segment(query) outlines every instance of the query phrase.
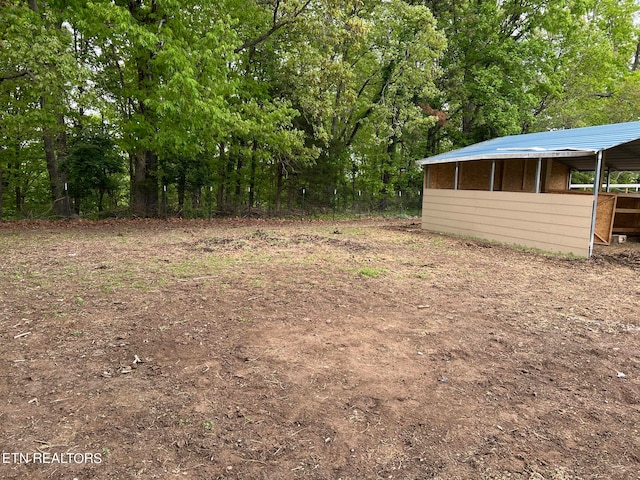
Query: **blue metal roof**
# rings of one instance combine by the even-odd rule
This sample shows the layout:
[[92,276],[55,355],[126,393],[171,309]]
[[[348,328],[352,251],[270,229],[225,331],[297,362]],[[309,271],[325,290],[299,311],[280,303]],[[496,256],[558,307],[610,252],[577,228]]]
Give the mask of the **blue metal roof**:
[[632,122],[526,134],[501,137],[416,161],[421,165],[426,165],[477,160],[553,158],[579,170],[594,170],[595,153],[604,152],[605,165],[615,170],[640,170],[640,121]]

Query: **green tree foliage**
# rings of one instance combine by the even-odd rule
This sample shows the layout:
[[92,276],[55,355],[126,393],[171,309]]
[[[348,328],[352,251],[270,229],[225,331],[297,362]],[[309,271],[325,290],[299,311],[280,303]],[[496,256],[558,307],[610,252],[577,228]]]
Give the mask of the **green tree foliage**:
[[117,106],[121,145],[129,156],[130,164],[132,209],[134,214],[142,216],[158,215],[159,176],[165,162],[178,158],[191,158],[214,147],[216,138],[220,138],[232,120],[228,110],[228,98],[234,93],[235,85],[229,78],[229,65],[233,58],[233,35],[228,17],[217,9],[217,2],[180,2],[168,0],[138,0],[134,1],[99,1],[87,6],[83,13],[87,30],[100,50],[101,71],[105,76],[104,87]]
[[[12,149],[11,143],[17,141],[19,151],[25,147],[31,148],[34,142],[41,143],[48,176],[50,200],[55,214],[64,215],[64,198],[63,187],[65,179],[60,170],[60,165],[66,154],[66,131],[65,116],[68,112],[72,86],[83,82],[83,74],[73,55],[71,34],[65,23],[64,2],[26,1],[13,1],[0,3],[2,43],[0,58],[0,97],[8,107],[3,114],[5,148]],[[17,151],[14,156],[14,173],[27,168],[22,162],[26,158]],[[17,194],[16,210],[22,210]]]
[[132,214],[149,217],[161,213],[161,192],[166,191],[175,213],[203,215],[213,208],[226,213],[254,207],[276,209],[297,207],[304,187],[308,202],[350,204],[366,197],[373,206],[384,206],[387,199],[418,192],[422,179],[414,159],[500,135],[638,119],[640,114],[640,34],[635,20],[640,9],[636,0],[386,0],[224,0],[220,1],[134,0],[1,0],[0,13],[0,216],[68,215],[66,183],[75,213],[88,214],[115,206],[123,194]]
[[600,100],[609,98],[615,85],[629,74],[630,63],[638,41],[637,29],[633,24],[634,12],[638,12],[640,6],[633,0],[534,0],[526,2],[511,0],[500,2],[482,0],[453,3],[430,2],[450,45],[442,60],[443,75],[439,83],[440,94],[428,100],[430,109],[444,113],[449,118],[430,131],[426,154],[499,136],[553,128],[568,128],[615,121]]
[[613,88],[611,97],[607,99],[605,108],[609,115],[610,120],[616,122],[636,121],[640,119],[640,70],[636,70],[631,74],[625,76],[616,83]]
[[70,186],[68,189],[74,201],[74,210],[76,214],[81,214],[81,209],[88,210],[95,206],[100,213],[104,210],[104,200],[106,194],[110,197],[112,206],[116,206],[117,200],[116,194],[119,187],[119,181],[118,174],[124,173],[124,166],[120,155],[112,138],[102,133],[96,133],[84,129],[70,144],[68,154],[61,168],[66,175]]
[[444,73],[439,82],[440,93],[427,100],[428,107],[434,111],[445,111],[449,122],[439,124],[434,128],[443,130],[435,134],[431,133],[432,141],[425,153],[435,153],[438,149],[473,143],[501,135],[521,132],[525,124],[530,122],[543,86],[540,78],[547,68],[548,46],[538,33],[548,13],[547,2],[522,2],[515,0],[500,2],[483,0],[455,2],[446,7],[439,3],[434,5],[439,24],[447,36],[449,44],[441,64]]
[[427,8],[393,0],[389,2],[361,1],[328,2],[312,12],[302,28],[291,33],[295,39],[283,58],[282,89],[292,98],[294,107],[301,112],[296,124],[306,132],[309,141],[319,149],[319,158],[302,172],[301,182],[314,187],[319,194],[325,197],[337,187],[345,187],[351,178],[352,196],[356,187],[379,192],[392,190],[392,183],[401,165],[406,164],[410,134],[424,126],[430,121],[419,106],[419,99],[434,91],[434,82],[437,71],[436,60],[445,44],[444,37],[435,29],[435,21]]
[[638,43],[638,26],[634,24],[634,18],[640,10],[640,5],[633,0],[592,0],[567,3],[562,10],[564,14],[554,22],[550,19],[547,36],[554,49],[555,57],[549,57],[553,70],[553,94],[548,95],[534,124],[536,129],[553,128],[570,128],[638,119],[639,113],[621,116],[618,107],[619,99],[615,98],[618,91],[633,83],[632,64]]

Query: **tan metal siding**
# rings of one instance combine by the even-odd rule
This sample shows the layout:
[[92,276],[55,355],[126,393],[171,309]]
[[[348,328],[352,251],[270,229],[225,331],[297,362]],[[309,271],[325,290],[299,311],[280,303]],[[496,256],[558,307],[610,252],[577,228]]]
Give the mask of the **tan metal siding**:
[[459,190],[425,189],[423,199],[422,227],[427,230],[466,235],[542,249],[547,251],[567,253],[588,257],[591,216],[593,197],[578,195],[567,195]]

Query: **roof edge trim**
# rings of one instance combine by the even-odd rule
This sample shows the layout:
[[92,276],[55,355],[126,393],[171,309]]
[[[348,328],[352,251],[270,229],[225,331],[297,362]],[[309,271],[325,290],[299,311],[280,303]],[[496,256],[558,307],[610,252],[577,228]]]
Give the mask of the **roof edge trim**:
[[516,148],[512,149],[498,149],[506,152],[504,153],[498,153],[469,155],[457,157],[446,158],[428,157],[415,162],[419,165],[426,165],[463,162],[478,160],[496,160],[519,159],[559,158],[582,157],[598,154],[598,150],[588,149],[581,149],[571,148],[560,150],[530,149],[521,149]]

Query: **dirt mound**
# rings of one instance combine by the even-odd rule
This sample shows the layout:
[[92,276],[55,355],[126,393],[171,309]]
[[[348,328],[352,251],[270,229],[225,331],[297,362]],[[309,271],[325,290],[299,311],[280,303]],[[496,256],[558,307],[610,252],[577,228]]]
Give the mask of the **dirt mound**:
[[610,253],[606,252],[596,252],[592,257],[593,261],[600,264],[605,263],[629,267],[636,270],[640,270],[640,249],[634,249],[632,250],[619,251]]

